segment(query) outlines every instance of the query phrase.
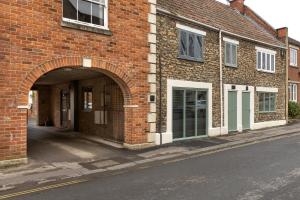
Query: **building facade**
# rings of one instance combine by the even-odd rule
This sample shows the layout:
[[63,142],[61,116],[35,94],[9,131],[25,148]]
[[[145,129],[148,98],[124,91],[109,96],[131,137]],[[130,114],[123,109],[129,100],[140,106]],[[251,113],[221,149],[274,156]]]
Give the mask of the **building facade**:
[[300,42],[294,39],[290,38],[289,39],[289,54],[290,52],[289,61],[289,72],[288,70],[289,76],[289,101],[300,103],[300,73],[299,69],[300,61]]
[[211,0],[194,1],[162,0],[158,2],[157,27],[157,49],[158,53],[157,62],[157,111],[158,121],[156,143],[169,143],[177,140],[195,138],[206,136],[216,136],[225,134],[281,125],[286,123],[286,113],[287,73],[286,62],[287,54],[284,42],[287,36],[287,32],[285,28],[277,30],[275,36],[264,29],[261,25],[242,13],[245,6],[242,0],[232,1],[230,6]]
[[52,125],[62,128],[67,128],[87,134],[95,135],[118,142],[129,148],[138,148],[153,144],[156,131],[156,106],[155,102],[156,84],[155,78],[156,70],[156,0],[105,0],[91,1],[87,0],[29,1],[21,1],[1,0],[0,4],[1,16],[0,31],[0,62],[1,66],[0,83],[1,110],[0,119],[0,165],[22,163],[27,161],[27,137],[28,133],[27,114],[29,106],[28,95],[31,90],[37,93],[38,104],[37,123],[41,125]]

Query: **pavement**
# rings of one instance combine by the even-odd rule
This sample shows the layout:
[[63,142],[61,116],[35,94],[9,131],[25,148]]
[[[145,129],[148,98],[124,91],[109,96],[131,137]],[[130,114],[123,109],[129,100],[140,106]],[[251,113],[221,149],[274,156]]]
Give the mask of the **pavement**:
[[29,132],[29,155],[30,161],[28,165],[5,169],[0,169],[0,191],[5,192],[27,186],[37,186],[50,183],[98,174],[107,174],[124,170],[125,169],[144,167],[146,168],[156,163],[178,161],[196,156],[203,155],[235,148],[259,142],[293,136],[300,134],[300,123],[294,123],[284,126],[256,131],[251,131],[241,134],[235,134],[214,138],[206,138],[176,142],[172,144],[149,148],[145,150],[133,151],[112,147],[81,137],[77,133],[67,132],[51,128],[31,126]]
[[107,176],[96,175],[85,177],[86,180],[77,180],[77,182],[66,182],[59,185],[51,185],[33,190],[29,190],[19,193],[9,193],[1,197],[11,197],[16,200],[50,200],[54,199],[59,200],[80,200],[84,199],[127,200],[208,200],[300,200],[300,135],[280,139],[264,142],[207,155],[187,158],[178,161],[162,161],[151,167],[144,168],[140,167]]

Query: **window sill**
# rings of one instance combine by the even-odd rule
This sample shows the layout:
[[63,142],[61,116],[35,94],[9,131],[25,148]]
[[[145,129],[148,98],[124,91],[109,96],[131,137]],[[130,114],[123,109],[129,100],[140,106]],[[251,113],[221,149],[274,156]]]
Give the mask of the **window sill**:
[[267,73],[271,74],[275,74],[275,72],[267,71],[263,70],[259,70],[257,69],[258,72]]
[[180,57],[179,55],[178,59],[188,61],[202,63],[204,63],[204,60],[203,59],[201,60],[190,58],[184,57]]
[[290,67],[297,68],[299,67],[296,65],[290,65]]
[[276,113],[276,111],[260,111],[259,114],[272,114]]
[[69,28],[76,29],[89,32],[101,34],[105,35],[112,36],[112,32],[110,30],[99,27],[87,25],[74,22],[69,21],[62,19],[61,24],[62,28],[63,27]]
[[237,65],[233,65],[225,64],[225,67],[237,69],[239,67]]

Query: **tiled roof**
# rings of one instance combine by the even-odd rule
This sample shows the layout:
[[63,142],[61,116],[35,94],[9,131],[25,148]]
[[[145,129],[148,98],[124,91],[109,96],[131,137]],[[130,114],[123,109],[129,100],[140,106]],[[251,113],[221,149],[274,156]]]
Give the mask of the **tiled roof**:
[[289,44],[290,44],[300,47],[300,42],[290,37],[289,38]]
[[244,37],[253,39],[262,42],[267,43],[272,45],[284,47],[285,45],[274,36],[268,32],[248,17],[241,14],[236,10],[231,8],[230,6],[213,0],[158,0],[158,8],[166,10],[172,13],[178,15],[215,27],[231,33],[237,34]]

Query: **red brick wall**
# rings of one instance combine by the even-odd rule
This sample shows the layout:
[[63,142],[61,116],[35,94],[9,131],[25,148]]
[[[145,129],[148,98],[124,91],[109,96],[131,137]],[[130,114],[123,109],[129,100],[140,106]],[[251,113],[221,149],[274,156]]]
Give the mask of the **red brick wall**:
[[[289,81],[300,82],[300,67],[299,69],[300,63],[300,50],[298,50],[298,58],[297,56],[298,60],[297,62],[298,66],[297,67],[293,66],[290,65],[289,68],[289,72],[288,70],[289,76]],[[299,83],[297,88],[298,90],[297,97],[299,103],[300,101],[300,85]],[[289,57],[289,65],[290,63],[290,55]],[[289,48],[289,52],[290,54],[290,50]]]
[[109,36],[61,27],[62,11],[62,0],[51,1],[15,0],[0,0],[0,63],[1,67],[0,78],[0,160],[18,159],[26,157],[27,119],[27,110],[16,108],[21,105],[27,104],[27,96],[31,86],[37,78],[47,71],[64,66],[81,66],[83,56],[93,57],[93,69],[98,69],[113,77],[121,86],[123,90],[129,92],[125,96],[125,103],[140,106],[136,108],[125,108],[125,142],[131,144],[146,143],[148,128],[147,121],[147,114],[149,110],[146,96],[149,92],[149,86],[147,82],[147,77],[149,66],[147,59],[149,48],[147,37],[149,32],[148,13],[150,9],[147,0],[109,0],[109,27],[113,35]]

